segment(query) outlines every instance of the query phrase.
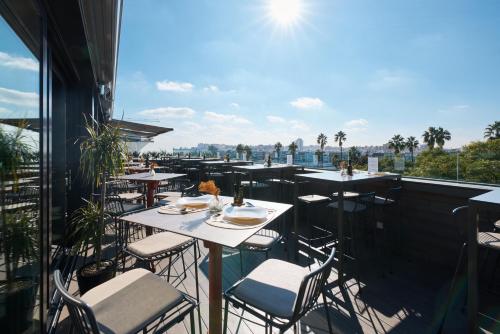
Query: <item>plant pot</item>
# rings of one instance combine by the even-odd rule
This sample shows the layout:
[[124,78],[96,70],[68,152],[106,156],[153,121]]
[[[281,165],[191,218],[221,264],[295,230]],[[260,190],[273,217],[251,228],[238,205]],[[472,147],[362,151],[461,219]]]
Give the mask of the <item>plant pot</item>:
[[38,285],[30,278],[18,278],[14,283],[12,287],[8,290],[6,282],[4,280],[0,285],[0,327],[4,333],[21,333],[26,331],[33,323],[33,316]]
[[77,280],[79,288],[80,295],[82,295],[91,289],[109,280],[115,276],[115,263],[111,260],[101,260],[101,267],[97,270],[96,262],[92,262],[84,265],[77,271]]

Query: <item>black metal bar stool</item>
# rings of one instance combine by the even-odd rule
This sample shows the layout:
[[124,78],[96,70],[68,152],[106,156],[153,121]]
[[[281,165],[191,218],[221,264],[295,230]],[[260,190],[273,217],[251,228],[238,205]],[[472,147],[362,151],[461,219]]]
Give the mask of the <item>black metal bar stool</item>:
[[[311,261],[312,257],[312,248],[319,244],[320,248],[323,248],[327,243],[333,239],[333,233],[326,228],[326,224],[318,225],[318,211],[326,206],[326,203],[331,202],[329,197],[314,194],[299,196],[298,200],[306,209],[306,220],[307,228],[306,235],[299,234],[298,239],[308,244],[308,256]],[[309,260],[309,268],[311,262]]]

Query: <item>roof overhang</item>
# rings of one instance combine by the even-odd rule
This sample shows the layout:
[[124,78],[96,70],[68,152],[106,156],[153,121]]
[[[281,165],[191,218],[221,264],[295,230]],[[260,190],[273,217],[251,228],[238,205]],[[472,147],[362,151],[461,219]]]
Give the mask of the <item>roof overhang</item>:
[[113,107],[118,59],[120,32],[123,2],[122,0],[79,0],[80,9],[82,16],[85,33],[89,49],[90,59],[92,64],[94,76],[100,92],[99,99],[102,108],[108,119],[112,118]]
[[[113,119],[112,119],[107,123],[113,126],[119,128],[124,140],[128,142],[151,141],[155,137],[161,134],[173,131],[173,128],[168,128],[133,122]],[[38,119],[5,118],[7,119],[0,119],[0,123],[12,126],[19,127],[38,132],[40,128],[40,123]]]

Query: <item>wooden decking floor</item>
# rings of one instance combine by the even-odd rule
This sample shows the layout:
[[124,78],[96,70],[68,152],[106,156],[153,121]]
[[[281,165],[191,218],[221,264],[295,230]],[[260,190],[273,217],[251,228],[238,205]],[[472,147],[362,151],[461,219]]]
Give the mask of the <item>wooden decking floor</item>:
[[[360,270],[361,292],[355,278],[348,277],[343,290],[336,283],[336,269],[332,270],[329,280],[328,308],[335,333],[436,333],[443,310],[444,302],[448,291],[451,274],[448,270],[406,260],[403,256],[393,259],[392,270],[379,261],[380,257],[369,251],[363,253],[372,254],[360,261]],[[195,297],[194,253],[192,248],[186,251],[185,256],[187,267],[186,278],[182,274],[182,261],[176,261],[173,265],[170,282],[179,289]],[[200,306],[202,333],[207,333],[208,319],[208,260],[207,251],[201,244],[201,256],[197,261],[199,268]],[[228,324],[228,334],[265,333],[264,327],[253,317],[231,306]],[[454,299],[454,305],[446,322],[445,333],[465,333],[466,315],[463,306],[463,292],[466,286],[462,281],[458,292]],[[300,323],[300,333],[328,333],[325,311],[322,302],[317,307],[304,317]],[[240,263],[238,251],[224,248],[223,259],[223,288],[227,289],[240,278]],[[264,254],[244,252],[244,265],[246,273],[265,260]],[[168,333],[190,333],[189,321],[187,317],[184,322],[175,325]],[[273,250],[271,257],[286,260],[287,256],[281,244]],[[67,313],[63,311],[58,332],[63,333],[68,331]],[[489,328],[488,332],[495,332],[500,329],[493,324],[487,323],[483,326]],[[142,265],[132,260],[127,260],[126,269]],[[307,257],[303,253],[299,257],[299,264],[307,266]],[[76,280],[70,285],[70,291],[77,294]],[[157,266],[157,272],[166,266],[166,259]],[[498,298],[494,305],[498,315]],[[347,271],[352,272],[354,268],[347,267]],[[197,325],[196,333],[200,332]]]

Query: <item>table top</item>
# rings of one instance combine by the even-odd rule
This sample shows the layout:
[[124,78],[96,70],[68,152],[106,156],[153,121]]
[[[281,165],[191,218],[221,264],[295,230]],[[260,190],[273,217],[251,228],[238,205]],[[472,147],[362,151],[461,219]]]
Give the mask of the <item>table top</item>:
[[[185,214],[178,215],[162,214],[158,212],[158,207],[125,216],[121,219],[131,222],[172,232],[210,242],[233,248],[238,246],[257,232],[274,221],[280,216],[288,210],[292,208],[292,205],[273,202],[254,200],[245,200],[256,206],[264,207],[268,209],[276,210],[272,218],[264,224],[250,229],[230,229],[222,228],[210,225],[205,222],[211,215],[208,210]],[[232,202],[232,197],[222,196],[218,197],[228,204]]]
[[230,160],[229,162],[222,160],[214,160],[210,161],[203,161],[199,162],[202,164],[211,165],[223,165],[242,164],[253,164],[253,162],[252,161],[238,160]]
[[388,179],[392,179],[400,177],[400,174],[390,173],[369,173],[364,171],[356,172],[353,176],[343,175],[338,171],[324,171],[316,173],[300,174],[296,174],[296,177],[299,177],[303,179],[309,179],[334,183],[360,183],[369,182],[375,180]]
[[252,164],[254,165],[238,166],[234,166],[233,168],[238,170],[253,171],[275,170],[304,168],[302,167],[304,166],[297,165],[277,164],[272,164],[269,168],[267,165],[261,164]]
[[500,189],[497,189],[490,191],[478,196],[474,197],[470,199],[471,202],[483,205],[485,205],[500,206]]
[[147,173],[139,173],[119,176],[115,178],[119,179],[142,182],[161,181],[172,179],[180,177],[186,176],[186,174],[170,173],[157,173],[153,176],[151,176],[149,172],[145,172]]

